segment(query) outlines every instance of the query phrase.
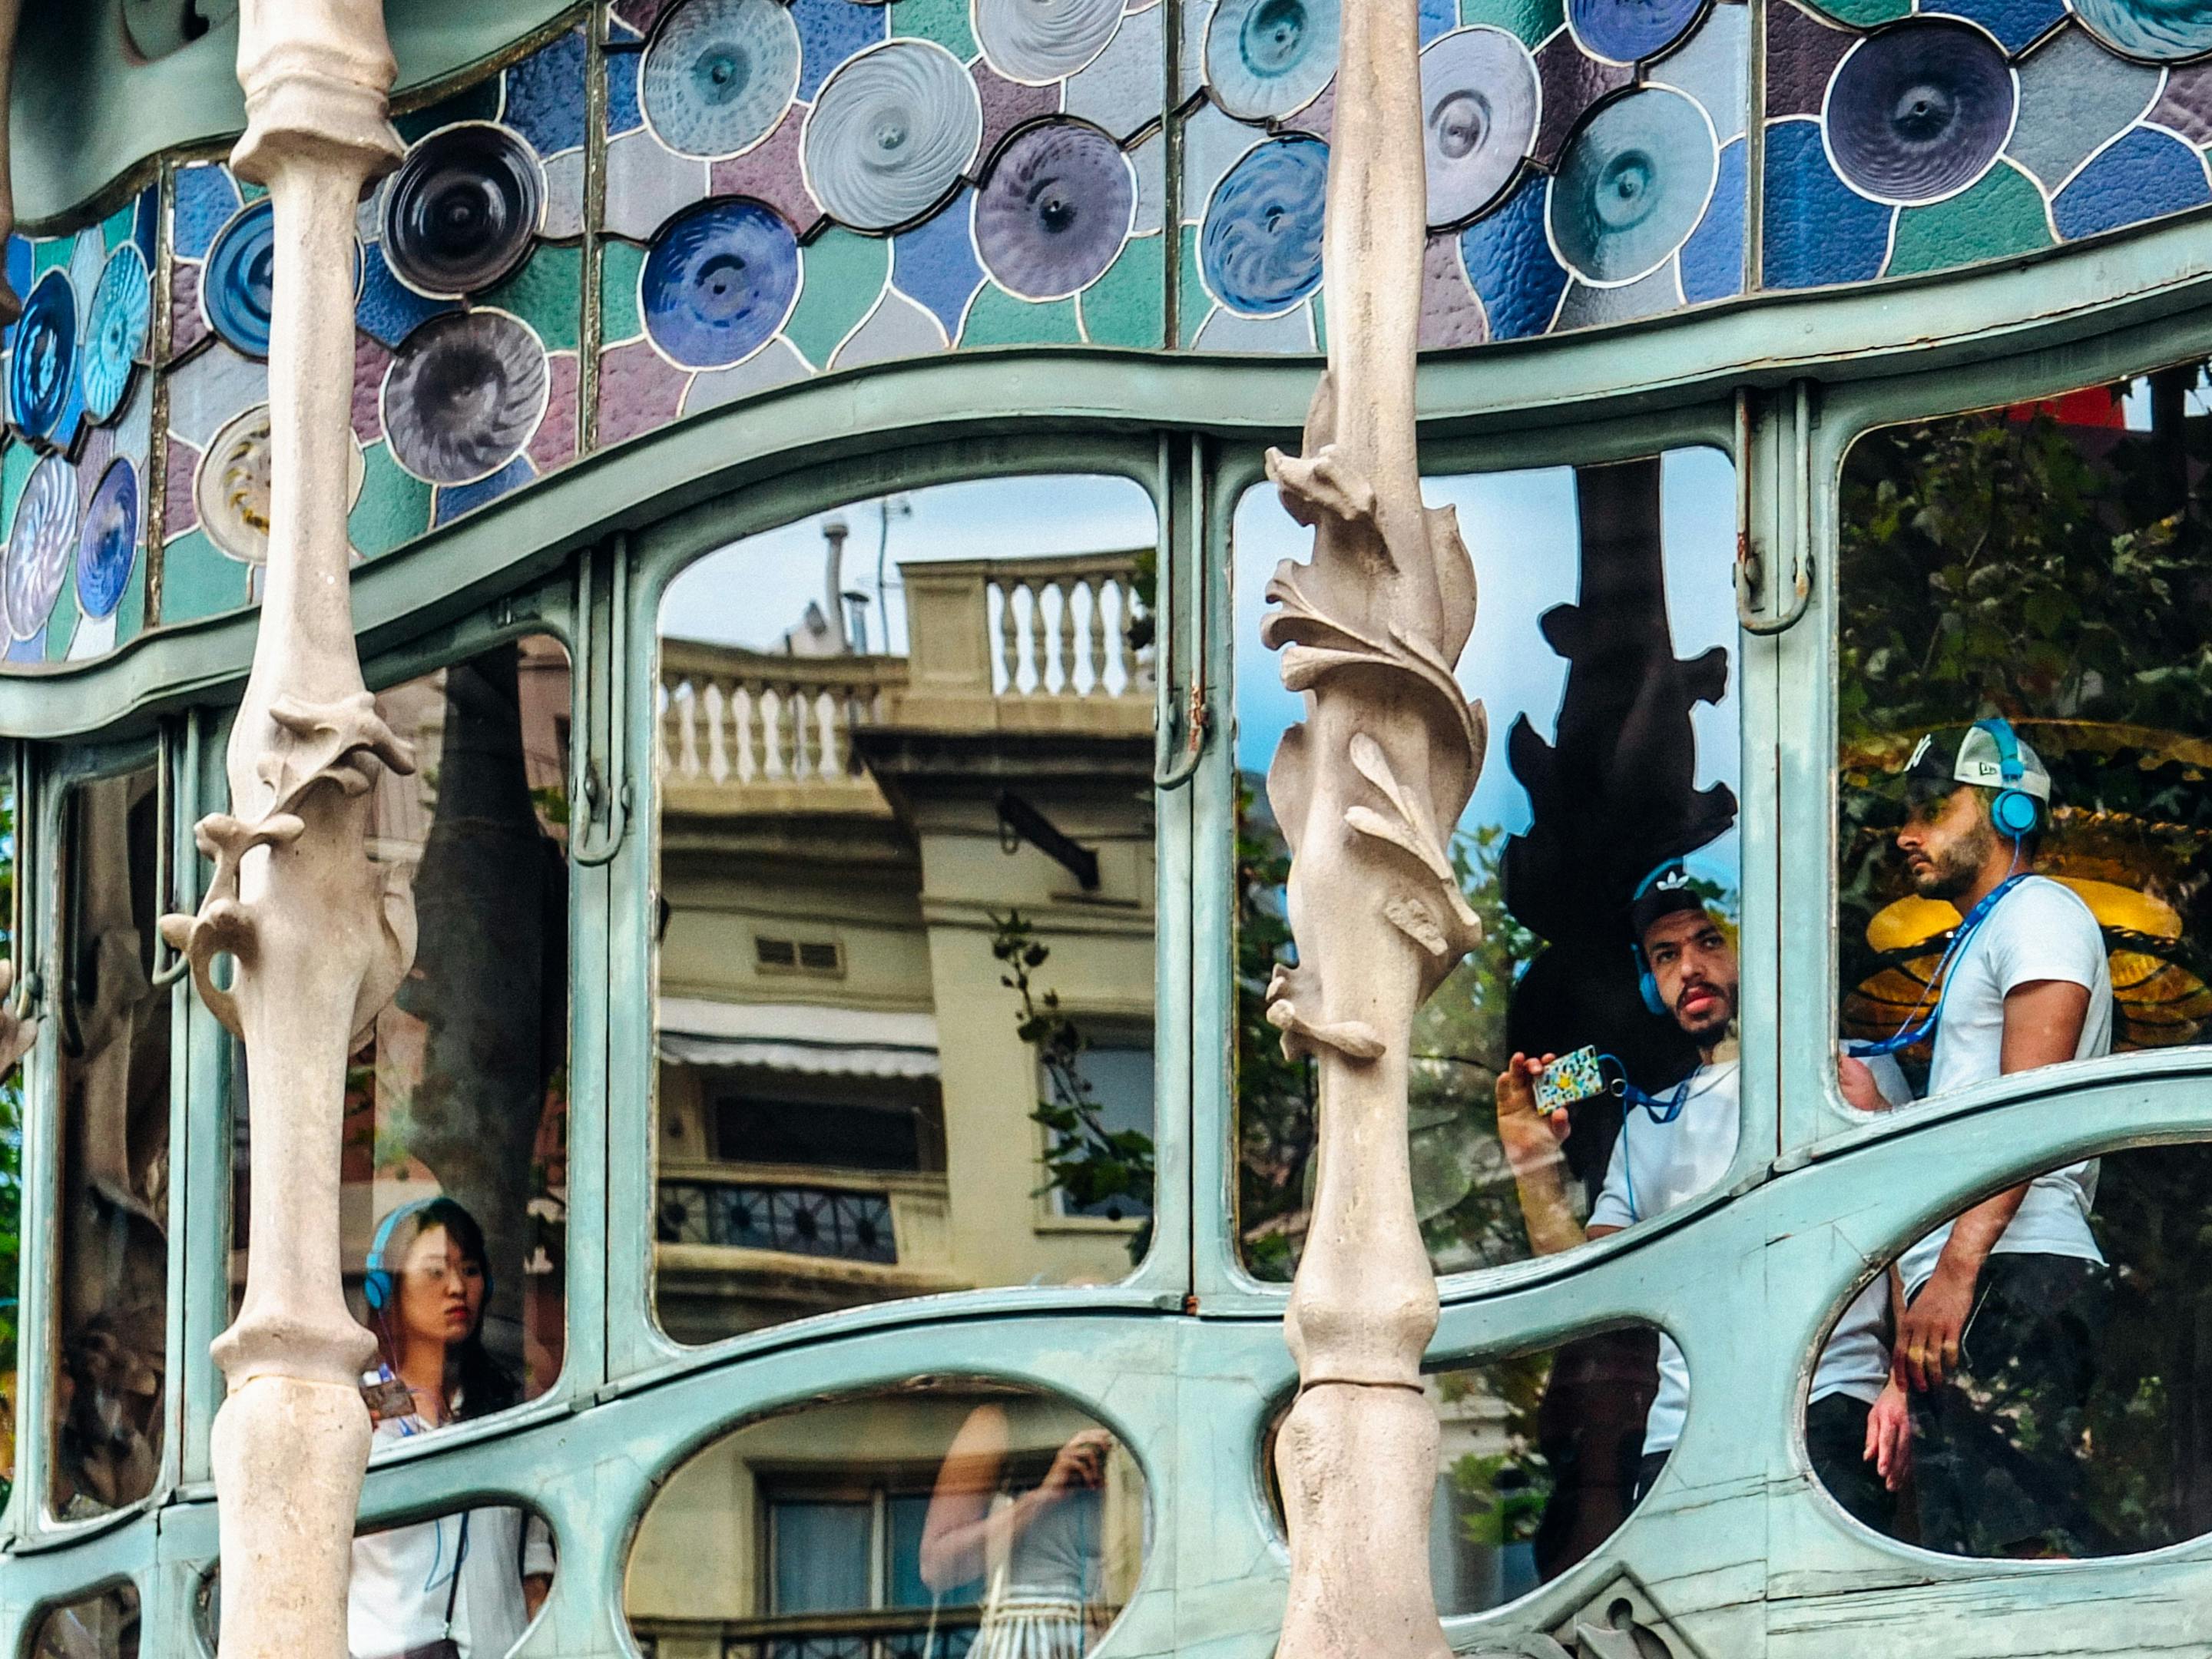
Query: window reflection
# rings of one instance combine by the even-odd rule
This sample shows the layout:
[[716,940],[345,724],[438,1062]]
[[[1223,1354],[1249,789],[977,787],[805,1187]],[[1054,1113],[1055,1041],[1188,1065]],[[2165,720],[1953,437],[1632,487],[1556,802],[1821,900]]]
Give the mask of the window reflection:
[[1081,1659],[1103,1634],[1133,1589],[1146,1542],[1146,1485],[1133,1457],[1111,1433],[1062,1401],[1004,1385],[923,1378],[898,1394],[825,1402],[747,1425],[719,1440],[676,1470],[645,1515],[628,1567],[624,1604],[634,1633],[660,1659]]
[[147,1496],[156,1482],[167,1413],[166,1360],[170,1096],[170,993],[152,987],[157,914],[155,875],[160,824],[156,775],[150,766],[73,785],[64,798],[58,958],[61,1129],[57,1340],[52,1387],[52,1465],[46,1504],[59,1521],[93,1517]]
[[697,562],[672,581],[661,605],[659,889],[657,1314],[672,1336],[697,1342],[836,1309],[981,1285],[1112,1281],[1147,1248],[1153,1162],[1152,659],[1156,517],[1144,490],[1125,479],[1075,477],[962,483],[855,506],[749,538]]
[[[1734,683],[1734,470],[1719,453],[1687,449],[1633,463],[1426,480],[1427,498],[1457,507],[1481,593],[1474,634],[1459,665],[1460,683],[1486,704],[1492,741],[1452,852],[1485,939],[1417,1015],[1411,1085],[1412,1158],[1417,1209],[1435,1270],[1460,1272],[1579,1242],[1585,1224],[1624,1225],[1702,1189],[1725,1165],[1735,1142],[1732,1019],[1701,1000],[1694,1034],[1667,1010],[1645,1008],[1629,907],[1639,887],[1675,870],[1684,912],[1709,913],[1732,961],[1739,878],[1735,820],[1740,718]],[[1312,1188],[1313,1081],[1307,1063],[1285,1060],[1263,1009],[1271,967],[1292,951],[1281,903],[1288,854],[1265,798],[1264,775],[1281,732],[1301,712],[1258,637],[1267,580],[1280,559],[1307,557],[1310,544],[1267,490],[1254,490],[1236,514],[1237,764],[1237,1061],[1241,1163],[1238,1229],[1245,1265],[1261,1278],[1288,1279],[1296,1267]],[[1588,1051],[1605,1083],[1645,1091],[1662,1105],[1695,1073],[1727,1085],[1682,1127],[1639,1121],[1635,1215],[1598,1212],[1623,1123],[1622,1098],[1606,1088],[1575,1102],[1544,1147],[1556,1192],[1534,1239],[1496,1115],[1493,1091],[1510,1057]]]
[[[0,1507],[13,1491],[16,1450],[19,1352],[23,1127],[21,1069],[19,1064],[9,1064],[0,1075]],[[11,780],[0,775],[0,947],[10,966],[10,990],[16,961],[15,878],[17,861],[16,799]]]
[[550,1593],[556,1562],[550,1528],[540,1516],[510,1504],[482,1506],[357,1535],[353,1543],[347,1607],[348,1652],[358,1656],[481,1656],[496,1659],[516,1645]]
[[134,1586],[124,1583],[52,1609],[38,1623],[30,1646],[31,1659],[136,1659],[139,1650],[140,1601]]
[[[2212,1382],[2200,1331],[2201,1289],[2212,1272],[2212,1231],[2204,1226],[2204,1193],[2212,1188],[2212,1145],[2128,1150],[2102,1158],[2087,1224],[2101,1260],[2022,1250],[1989,1256],[1954,1352],[1911,1370],[1891,1473],[1898,1535],[1934,1551],[1964,1556],[2051,1559],[2113,1555],[2155,1549],[2212,1531],[2212,1450],[2203,1436],[2200,1402]],[[1832,1469],[1815,1468],[1835,1491]]]
[[[532,635],[380,692],[377,711],[416,748],[416,774],[380,777],[369,824],[370,855],[412,888],[420,937],[412,970],[349,1064],[339,1214],[344,1261],[357,1312],[380,1337],[380,1370],[365,1378],[381,1437],[420,1431],[542,1395],[560,1372],[564,1346],[568,1022],[565,786],[570,702],[568,660],[558,641]],[[233,1293],[242,1288],[248,1218],[244,1088],[235,1098]],[[233,1049],[242,1085],[243,1048]]]

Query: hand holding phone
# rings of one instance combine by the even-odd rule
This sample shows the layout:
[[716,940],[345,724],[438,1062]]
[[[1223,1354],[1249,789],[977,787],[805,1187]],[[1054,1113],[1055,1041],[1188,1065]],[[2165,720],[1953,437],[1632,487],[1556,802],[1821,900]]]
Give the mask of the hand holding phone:
[[1599,1052],[1594,1046],[1587,1046],[1556,1059],[1541,1069],[1534,1082],[1534,1093],[1537,1109],[1547,1117],[1566,1110],[1571,1105],[1607,1091],[1608,1086],[1601,1073]]

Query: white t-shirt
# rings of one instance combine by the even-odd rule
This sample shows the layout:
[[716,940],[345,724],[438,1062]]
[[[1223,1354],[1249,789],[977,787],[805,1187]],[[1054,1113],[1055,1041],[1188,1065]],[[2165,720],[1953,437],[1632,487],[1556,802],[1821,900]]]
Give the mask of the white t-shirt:
[[[1681,1113],[1670,1123],[1660,1124],[1644,1109],[1631,1109],[1613,1149],[1603,1185],[1588,1224],[1621,1227],[1664,1213],[1709,1191],[1726,1173],[1735,1155],[1740,1124],[1740,1066],[1733,1061],[1702,1067],[1692,1075]],[[1811,1400],[1842,1393],[1870,1403],[1878,1397],[1888,1374],[1889,1355],[1881,1331],[1889,1307],[1886,1274],[1868,1285],[1845,1311],[1824,1348],[1814,1376]],[[1686,1358],[1663,1331],[1659,1337],[1659,1389],[1646,1420],[1644,1455],[1670,1450],[1678,1441],[1686,1414],[1690,1382]]]
[[[2085,986],[2090,995],[2074,1058],[2088,1059],[2108,1054],[2112,1041],[2112,996],[2105,943],[2094,916],[2081,897],[2059,883],[2032,875],[2006,894],[1988,914],[1949,969],[1935,1041],[1928,1098],[2000,1076],[2005,996],[2021,985],[2041,981],[2063,981]],[[2097,1261],[2103,1260],[2087,1222],[2096,1188],[2098,1164],[2092,1159],[2038,1176],[1992,1253],[2051,1255]],[[1907,1249],[1899,1263],[1908,1293],[1915,1292],[1932,1273],[1952,1228],[1948,1222]]]
[[[459,1513],[356,1537],[348,1603],[348,1650],[350,1659],[386,1659],[436,1642],[447,1634],[447,1607],[463,1528]],[[520,1641],[530,1620],[521,1584],[525,1575],[552,1575],[556,1565],[550,1532],[544,1520],[513,1506],[479,1507],[467,1512],[466,1548],[453,1607],[452,1633],[465,1659],[500,1659]],[[375,1425],[377,1443],[399,1438],[404,1432],[398,1419],[386,1419]]]

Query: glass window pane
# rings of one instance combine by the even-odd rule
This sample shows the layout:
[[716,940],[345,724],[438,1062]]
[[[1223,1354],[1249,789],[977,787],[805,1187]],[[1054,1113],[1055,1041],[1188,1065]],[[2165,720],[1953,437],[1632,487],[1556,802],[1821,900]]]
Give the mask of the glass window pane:
[[154,889],[159,829],[156,774],[149,767],[72,785],[64,799],[56,964],[61,1127],[57,1333],[52,1389],[53,1455],[47,1506],[58,1520],[89,1518],[147,1496],[156,1481],[167,1413],[166,1364],[170,1093],[170,992],[152,988],[157,903]]
[[[1490,746],[1450,850],[1484,938],[1416,1017],[1410,1151],[1418,1212],[1438,1273],[1484,1267],[1581,1242],[1586,1228],[1625,1226],[1686,1200],[1717,1180],[1735,1153],[1738,767],[1733,464],[1720,452],[1692,448],[1630,463],[1426,479],[1427,500],[1456,507],[1480,599],[1457,679],[1487,710]],[[1241,501],[1235,519],[1238,796],[1236,952],[1240,1249],[1259,1277],[1289,1279],[1301,1249],[1313,1181],[1314,1082],[1308,1062],[1286,1060],[1264,1012],[1273,966],[1294,957],[1284,903],[1288,850],[1267,798],[1265,775],[1282,732],[1304,713],[1259,638],[1267,582],[1281,560],[1310,557],[1311,541],[1263,486]],[[1516,1097],[1501,1141],[1498,1082],[1515,1053],[1582,1057],[1563,1139]],[[1638,985],[1649,966],[1656,1012]]]
[[[22,1073],[18,1064],[0,1075],[0,1506],[4,1506],[14,1483],[16,1448],[19,1354],[23,1129]],[[11,777],[0,775],[0,949],[12,963],[15,957],[15,908],[17,855],[16,803]]]
[[1147,1540],[1146,1485],[1133,1455],[1107,1431],[1062,1401],[1003,1384],[933,1377],[889,1394],[828,1400],[744,1425],[712,1442],[672,1473],[643,1516],[626,1571],[624,1608],[640,1645],[671,1653],[680,1641],[703,1652],[933,1659],[969,1651],[1080,1659],[1104,1634],[1133,1589]]
[[[344,1265],[357,1313],[380,1339],[368,1392],[380,1442],[489,1413],[544,1393],[559,1374],[564,1349],[568,1021],[566,792],[570,700],[568,659],[558,641],[532,635],[387,689],[377,696],[378,712],[416,750],[416,773],[379,779],[369,829],[370,855],[412,890],[420,936],[413,968],[349,1065],[339,1213]],[[234,1292],[241,1288],[248,1222],[243,1086],[235,1096]]]
[[656,1312],[671,1335],[694,1343],[840,1308],[979,1285],[1113,1281],[1147,1248],[1155,1139],[1150,1034],[1153,1005],[1152,619],[1157,518],[1146,491],[1127,479],[1076,476],[963,483],[853,505],[748,538],[701,559],[673,578],[660,606]]
[[[1849,1110],[1832,1127],[1996,1077],[2002,1051],[2031,1013],[2045,1038],[2005,1068],[2202,1042],[2212,1009],[2206,953],[2212,934],[2212,793],[2203,776],[2212,689],[2198,668],[2212,635],[2203,601],[2212,523],[2203,477],[2212,451],[2212,410],[2194,364],[2045,400],[1882,428],[1854,444],[1841,476],[1838,702],[1840,1028],[1854,1048],[1840,1079]],[[2058,1226],[2063,1194],[2031,1198],[2021,1224]]]
[[30,1646],[31,1659],[136,1659],[139,1650],[140,1600],[135,1587],[123,1583],[50,1610],[38,1623]]

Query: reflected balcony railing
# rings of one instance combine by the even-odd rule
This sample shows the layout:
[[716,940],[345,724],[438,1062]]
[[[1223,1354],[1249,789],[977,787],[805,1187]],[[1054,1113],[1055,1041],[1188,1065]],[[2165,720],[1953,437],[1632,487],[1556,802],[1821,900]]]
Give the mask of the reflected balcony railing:
[[902,1609],[721,1620],[640,1619],[634,1621],[633,1631],[647,1659],[963,1659],[975,1642],[981,1616],[981,1608],[970,1607]]
[[690,1163],[665,1164],[657,1183],[656,1232],[664,1265],[730,1266],[732,1252],[755,1252],[861,1266],[941,1273],[950,1266],[949,1191],[943,1174]]
[[658,765],[669,804],[676,811],[890,812],[862,762],[853,736],[867,727],[962,734],[1062,732],[1072,736],[1143,735],[1152,728],[1152,651],[1143,640],[1139,552],[919,563],[900,568],[911,647],[908,655],[797,655],[747,650],[671,637],[661,643]]

